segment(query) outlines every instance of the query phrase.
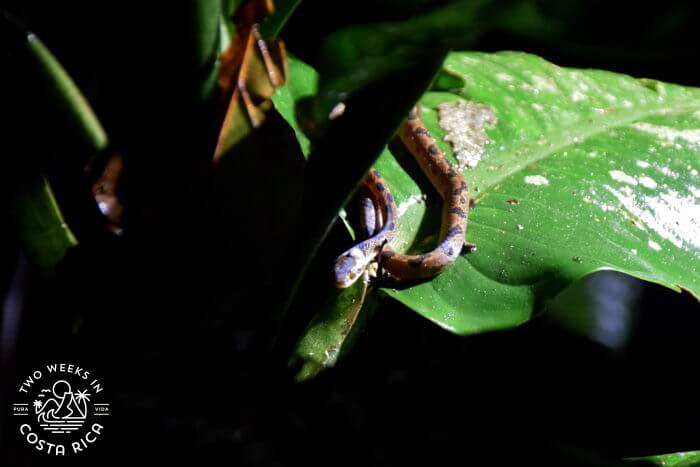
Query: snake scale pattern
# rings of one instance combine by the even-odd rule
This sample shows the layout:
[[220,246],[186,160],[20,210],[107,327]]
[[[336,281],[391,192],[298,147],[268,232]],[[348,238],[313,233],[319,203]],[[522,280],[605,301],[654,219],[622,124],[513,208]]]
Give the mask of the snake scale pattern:
[[[397,207],[387,185],[378,172],[372,168],[362,184],[370,194],[372,203],[363,199],[364,223],[370,237],[347,250],[337,258],[334,270],[336,287],[345,288],[353,284],[371,262],[378,258],[381,269],[393,283],[409,283],[431,278],[439,274],[453,264],[464,248],[469,206],[469,194],[466,182],[458,170],[454,169],[437,145],[420,118],[420,108],[415,106],[399,128],[398,135],[439,194],[443,199],[443,211],[440,241],[434,250],[416,255],[399,254],[392,249],[390,243],[394,239],[398,218]],[[469,251],[474,251],[473,245],[467,245]]]

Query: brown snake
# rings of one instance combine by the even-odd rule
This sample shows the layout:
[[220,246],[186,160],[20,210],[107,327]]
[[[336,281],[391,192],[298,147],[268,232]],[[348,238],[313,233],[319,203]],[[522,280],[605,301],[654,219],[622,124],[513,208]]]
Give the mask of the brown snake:
[[[336,286],[340,288],[348,287],[357,280],[370,262],[379,256],[380,265],[393,281],[404,282],[413,282],[436,276],[450,266],[457,259],[465,245],[465,237],[469,205],[469,196],[466,182],[458,170],[454,169],[421,121],[419,109],[416,105],[398,130],[399,138],[411,153],[432,184],[444,200],[440,241],[436,248],[424,254],[415,255],[397,254],[389,245],[394,237],[398,219],[396,204],[386,184],[376,170],[372,169],[364,181],[364,185],[369,191],[375,203],[376,216],[383,218],[383,226],[376,234],[352,247],[337,258],[334,270]],[[365,213],[365,219],[374,219],[373,213]],[[468,251],[476,249],[473,245],[467,245]]]

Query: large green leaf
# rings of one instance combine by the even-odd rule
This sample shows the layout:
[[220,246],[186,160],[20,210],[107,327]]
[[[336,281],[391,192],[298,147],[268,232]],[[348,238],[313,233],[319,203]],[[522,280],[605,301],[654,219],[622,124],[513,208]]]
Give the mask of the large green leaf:
[[[494,54],[453,52],[444,64],[444,71],[464,79],[464,86],[451,92],[430,92],[422,100],[426,125],[451,158],[453,153],[438,123],[435,109],[442,102],[466,99],[490,106],[498,122],[486,131],[490,141],[477,168],[463,170],[477,205],[471,212],[467,238],[478,245],[478,252],[459,258],[454,266],[434,280],[405,290],[385,292],[445,328],[461,335],[514,326],[529,319],[543,300],[554,295],[569,283],[599,269],[612,269],[700,296],[700,275],[698,271],[700,252],[700,157],[700,90],[602,71],[563,69],[530,54],[507,52]],[[398,203],[407,207],[400,220],[399,249],[412,251],[427,250],[439,226],[440,211],[437,196],[427,189],[427,203],[416,202],[426,185],[399,150],[385,152],[376,165],[391,185]]]
[[[438,123],[435,108],[443,102],[467,99],[491,106],[498,123],[485,130],[491,140],[478,167],[463,170],[477,203],[471,214],[467,240],[478,244],[478,252],[460,258],[455,266],[430,282],[405,290],[383,292],[451,331],[465,334],[515,326],[529,319],[544,301],[573,281],[601,269],[612,269],[699,295],[697,268],[699,252],[698,170],[700,91],[596,70],[565,70],[534,56],[518,53],[453,53],[444,64],[444,76],[436,82],[462,86],[451,92],[428,92],[422,100],[425,122],[451,159],[453,152]],[[416,252],[427,250],[439,229],[440,201],[414,163],[400,147],[385,150],[375,166],[385,175],[402,212],[397,248]],[[291,121],[290,98],[296,100],[313,91],[314,73],[310,67],[291,65],[309,82],[302,93],[293,93],[277,102],[279,110]]]

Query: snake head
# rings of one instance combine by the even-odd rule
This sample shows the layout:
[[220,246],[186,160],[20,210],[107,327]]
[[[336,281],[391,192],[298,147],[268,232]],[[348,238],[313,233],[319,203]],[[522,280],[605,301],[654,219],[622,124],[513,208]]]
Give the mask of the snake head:
[[361,276],[367,265],[367,261],[366,256],[362,250],[356,247],[353,247],[339,256],[336,261],[334,268],[335,280],[335,284],[337,288],[346,288],[350,286]]

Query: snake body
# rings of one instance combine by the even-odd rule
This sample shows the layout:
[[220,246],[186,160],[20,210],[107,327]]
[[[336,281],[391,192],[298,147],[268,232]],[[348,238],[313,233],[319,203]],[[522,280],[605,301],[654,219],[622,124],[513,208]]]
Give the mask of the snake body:
[[[346,288],[353,284],[361,275],[366,268],[380,253],[383,247],[395,237],[397,209],[394,199],[381,175],[372,168],[363,182],[364,187],[368,190],[374,203],[368,202],[369,198],[363,200],[363,212],[365,228],[369,234],[369,238],[357,244],[341,254],[336,260],[334,270],[336,288]],[[383,222],[380,228],[376,227]]]
[[[440,242],[435,249],[424,254],[416,255],[397,254],[388,243],[393,239],[397,222],[396,205],[387,187],[376,170],[372,169],[364,182],[376,202],[375,212],[382,214],[384,225],[375,235],[351,248],[340,256],[336,262],[336,287],[347,287],[352,284],[371,261],[379,255],[379,261],[382,268],[395,282],[412,282],[436,276],[450,266],[457,258],[465,245],[465,237],[469,205],[469,196],[466,182],[460,173],[454,169],[421,121],[419,107],[415,106],[399,129],[398,136],[411,153],[422,170],[443,199],[443,215]],[[378,214],[373,217],[365,203],[365,224],[377,222]],[[377,182],[381,188],[377,188]]]

